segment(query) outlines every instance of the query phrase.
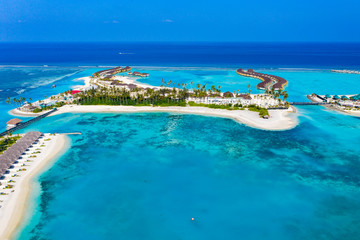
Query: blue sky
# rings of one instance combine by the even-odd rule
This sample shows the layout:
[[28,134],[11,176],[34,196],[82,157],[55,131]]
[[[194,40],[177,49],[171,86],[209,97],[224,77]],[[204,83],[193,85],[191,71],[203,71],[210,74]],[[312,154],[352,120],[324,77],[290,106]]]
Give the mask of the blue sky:
[[162,0],[19,0],[0,0],[0,41],[4,42],[23,41],[267,41],[343,41],[360,42],[360,16],[358,12],[360,5],[360,0],[344,0],[340,1],[330,0],[224,0],[220,1],[208,0],[184,0],[178,1]]

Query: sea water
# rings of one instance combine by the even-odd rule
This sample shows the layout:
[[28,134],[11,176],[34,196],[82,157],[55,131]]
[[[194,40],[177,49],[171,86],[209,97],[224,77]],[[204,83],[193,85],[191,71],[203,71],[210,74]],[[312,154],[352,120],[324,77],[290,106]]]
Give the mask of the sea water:
[[[33,192],[34,209],[28,209],[30,217],[19,230],[17,239],[226,239],[359,239],[360,204],[359,195],[360,118],[340,114],[320,106],[298,107],[300,124],[290,131],[267,131],[251,128],[228,119],[192,115],[157,113],[115,114],[65,114],[46,118],[20,131],[39,130],[45,132],[82,132],[82,135],[70,135],[71,145],[68,151],[58,159],[52,168],[39,177],[40,191]],[[215,85],[221,86],[221,90],[247,92],[250,83],[252,93],[261,92],[255,89],[258,80],[239,76],[234,72],[238,67],[249,68],[283,77],[289,81],[287,88],[290,101],[306,101],[306,94],[359,94],[360,75],[330,73],[329,68],[357,68],[360,47],[356,44],[244,45],[210,44],[199,45],[149,44],[113,44],[68,45],[40,44],[1,45],[0,64],[22,64],[26,67],[12,66],[0,67],[0,119],[3,130],[10,117],[6,112],[16,106],[4,103],[7,97],[30,97],[35,100],[70,89],[80,84],[77,78],[87,76],[103,68],[85,67],[83,65],[135,65],[134,70],[150,73],[150,77],[136,80],[140,82],[160,86],[162,80],[178,83]],[[58,65],[47,67],[30,67],[30,65]]]
[[359,155],[360,119],[325,111],[319,111],[317,107],[300,108],[300,125],[289,131],[264,131],[251,128],[229,119],[190,115],[159,113],[113,114],[65,114],[47,118],[22,131],[37,130],[45,132],[79,132],[83,135],[71,135],[71,148],[55,164],[52,168],[40,177],[41,193],[31,219],[17,239],[260,239],[358,239],[360,226]]

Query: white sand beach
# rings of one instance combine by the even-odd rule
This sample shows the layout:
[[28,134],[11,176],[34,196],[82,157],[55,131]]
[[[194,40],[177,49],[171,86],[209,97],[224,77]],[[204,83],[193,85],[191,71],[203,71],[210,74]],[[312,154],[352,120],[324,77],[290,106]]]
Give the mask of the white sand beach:
[[360,111],[356,111],[352,110],[353,111],[349,110],[351,111],[346,111],[347,113],[353,116],[360,117]]
[[[35,180],[37,176],[48,168],[56,157],[60,156],[63,151],[65,151],[67,144],[67,136],[57,134],[55,135],[45,134],[39,141],[30,148],[31,150],[20,160],[5,178],[1,180],[0,192],[6,195],[0,195],[0,239],[3,240],[11,239],[16,232],[19,226],[23,223],[26,210],[30,207],[29,198],[31,192],[34,188],[35,184]],[[9,183],[14,186],[10,189],[3,189]],[[40,151],[41,153],[36,154],[31,154],[35,151]],[[26,169],[26,171],[19,171],[19,169]],[[34,155],[37,157],[31,158]]]
[[21,111],[16,108],[11,110],[8,113],[8,114],[13,116],[28,117],[35,117],[45,113],[45,111],[43,112],[38,113],[28,112]]
[[246,110],[235,110],[231,111],[223,109],[214,109],[203,107],[159,107],[141,106],[137,107],[133,106],[110,106],[96,105],[92,106],[80,105],[65,105],[51,115],[56,115],[66,113],[121,113],[151,112],[167,112],[187,114],[195,114],[209,116],[214,116],[226,118],[230,118],[240,123],[242,123],[252,127],[267,130],[287,130],[295,127],[298,123],[297,116],[292,109],[286,110],[269,110],[270,119],[266,119],[260,118],[258,113]]
[[360,117],[360,110],[346,110],[331,106],[323,106],[326,108],[333,111],[343,114],[356,117]]
[[77,85],[71,87],[75,90],[82,90],[87,88],[91,86],[90,82],[91,80],[91,78],[89,77],[81,77],[83,78],[78,78],[73,81],[85,82],[84,83],[84,85]]

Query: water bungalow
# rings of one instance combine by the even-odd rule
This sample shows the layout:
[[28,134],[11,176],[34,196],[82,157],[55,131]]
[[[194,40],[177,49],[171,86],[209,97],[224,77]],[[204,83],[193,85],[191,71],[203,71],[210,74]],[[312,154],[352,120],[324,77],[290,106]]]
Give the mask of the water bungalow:
[[144,73],[136,72],[136,71],[132,73],[133,76],[146,77],[150,76],[149,75],[148,73]]
[[118,73],[121,73],[131,71],[132,68],[128,66],[127,66],[124,68],[123,68],[119,66],[119,67],[99,71],[93,74],[93,76],[98,76],[104,78],[110,78],[114,75]]
[[316,103],[321,103],[332,105],[330,106],[343,110],[359,111],[357,110],[360,109],[360,94],[356,95],[342,95],[341,97],[338,95],[332,95],[328,94],[324,95],[320,95],[313,93],[312,96],[308,95],[308,99]]
[[249,69],[246,71],[242,69],[238,69],[236,72],[240,75],[248,77],[256,78],[263,81],[256,85],[258,89],[266,89],[270,90],[271,87],[275,90],[284,89],[284,88],[288,83],[288,81],[283,78],[273,75],[255,72],[253,69]]

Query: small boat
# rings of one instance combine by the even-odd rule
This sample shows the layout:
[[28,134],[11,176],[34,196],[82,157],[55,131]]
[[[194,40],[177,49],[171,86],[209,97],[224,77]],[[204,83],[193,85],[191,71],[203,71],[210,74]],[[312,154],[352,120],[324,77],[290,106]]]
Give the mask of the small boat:
[[52,88],[56,88],[56,85],[54,84],[53,83]]

